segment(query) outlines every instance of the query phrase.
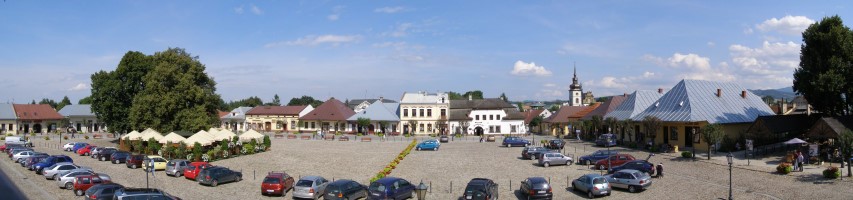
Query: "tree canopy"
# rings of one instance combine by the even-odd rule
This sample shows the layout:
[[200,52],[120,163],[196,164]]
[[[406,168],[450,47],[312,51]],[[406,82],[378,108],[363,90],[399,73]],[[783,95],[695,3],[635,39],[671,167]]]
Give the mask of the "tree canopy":
[[153,67],[152,58],[140,52],[132,51],[128,51],[122,58],[117,67],[114,71],[101,71],[97,72],[91,76],[92,82],[91,92],[92,106],[92,110],[99,120],[103,121],[112,130],[118,132],[129,132],[131,128],[129,119],[130,109],[133,104],[134,97],[145,87],[143,78]]
[[78,105],[81,104],[92,104],[92,97],[90,96],[88,96],[83,98],[79,100],[78,101]]
[[467,100],[469,95],[471,95],[472,99],[483,99],[483,95],[482,91],[478,90],[473,90],[475,91],[469,91],[463,94],[462,94],[455,92],[448,92],[448,98],[451,100]]
[[306,105],[310,105],[316,108],[317,107],[321,104],[323,103],[323,101],[317,100],[310,96],[304,95],[302,97],[298,98],[292,98],[287,105],[290,106]]
[[826,17],[810,26],[802,33],[803,41],[801,48],[799,67],[794,72],[793,90],[797,93],[803,95],[814,108],[814,109],[829,115],[849,115],[853,106],[853,98],[846,98],[853,94],[853,31],[844,25],[840,17],[836,16]]
[[263,101],[258,97],[256,96],[251,96],[253,97],[248,97],[248,98],[235,101],[230,101],[220,106],[220,109],[227,111],[230,111],[236,108],[241,107],[255,107],[260,105],[264,105]]
[[709,144],[707,145],[708,151],[708,160],[710,160],[711,156],[710,154],[711,150],[711,145],[719,143],[727,136],[723,130],[721,125],[715,123],[713,124],[708,124],[704,126],[701,130],[702,138]]
[[72,105],[71,101],[70,100],[67,96],[63,96],[65,97],[58,103],[57,104],[55,108],[57,109],[55,110],[60,110],[64,107],[68,105]]

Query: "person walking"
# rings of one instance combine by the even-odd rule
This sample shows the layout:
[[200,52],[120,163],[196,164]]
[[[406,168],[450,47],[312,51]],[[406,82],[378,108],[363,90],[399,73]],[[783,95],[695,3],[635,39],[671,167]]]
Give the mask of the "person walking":
[[660,163],[656,166],[657,176],[655,176],[659,178],[663,177],[664,173],[663,173],[664,171],[662,162]]

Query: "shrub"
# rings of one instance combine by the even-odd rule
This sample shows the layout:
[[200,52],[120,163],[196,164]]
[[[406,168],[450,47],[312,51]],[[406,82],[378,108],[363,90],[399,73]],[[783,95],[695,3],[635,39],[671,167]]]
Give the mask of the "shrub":
[[1,138],[0,136],[0,140],[5,140],[6,136],[2,136]]
[[[13,136],[13,134],[11,133],[7,133],[6,136]],[[4,138],[5,138],[5,137],[4,136]]]
[[45,136],[44,139],[45,140],[50,140],[49,136]]
[[357,133],[357,136],[363,136],[362,133]]
[[251,143],[243,145],[243,151],[247,152],[245,153],[248,154],[254,154],[255,152],[255,145]]
[[89,138],[89,136],[83,136],[85,137],[83,138],[88,140]]
[[335,132],[335,135],[338,136],[342,135],[342,133],[338,131],[339,132]]
[[31,134],[29,135],[34,137],[36,134],[34,133],[29,133]]
[[263,141],[263,145],[265,148],[265,150],[268,150],[271,146],[271,141],[269,136],[264,136]]
[[68,140],[69,138],[67,135],[62,137],[64,138],[62,139]]
[[196,141],[193,145],[192,154],[193,160],[197,160],[200,159],[202,153],[201,144],[197,142]]
[[681,156],[684,158],[692,158],[693,156],[692,152],[686,151],[685,151],[681,153]]
[[789,174],[793,169],[792,165],[789,163],[782,163],[778,165],[776,169],[778,173],[783,174]]
[[829,167],[823,171],[823,176],[826,178],[831,179],[835,179],[841,176],[841,171],[836,167],[831,167],[833,166]]

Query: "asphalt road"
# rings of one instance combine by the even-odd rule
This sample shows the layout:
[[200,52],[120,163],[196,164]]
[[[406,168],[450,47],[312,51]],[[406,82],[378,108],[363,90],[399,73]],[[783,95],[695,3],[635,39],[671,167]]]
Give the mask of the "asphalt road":
[[[1,172],[3,173],[0,173],[0,194],[4,194],[3,195],[2,199],[7,200],[23,200],[27,199],[12,180],[9,178],[5,172]],[[4,168],[0,168],[1,171]]]

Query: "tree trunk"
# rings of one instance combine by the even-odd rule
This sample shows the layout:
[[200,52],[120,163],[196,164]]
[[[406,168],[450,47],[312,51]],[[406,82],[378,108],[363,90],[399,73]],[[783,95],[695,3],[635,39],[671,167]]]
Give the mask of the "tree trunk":
[[[711,147],[709,143],[708,148],[708,156],[707,157],[709,161],[711,158]],[[694,157],[696,156],[694,155],[693,155]]]

